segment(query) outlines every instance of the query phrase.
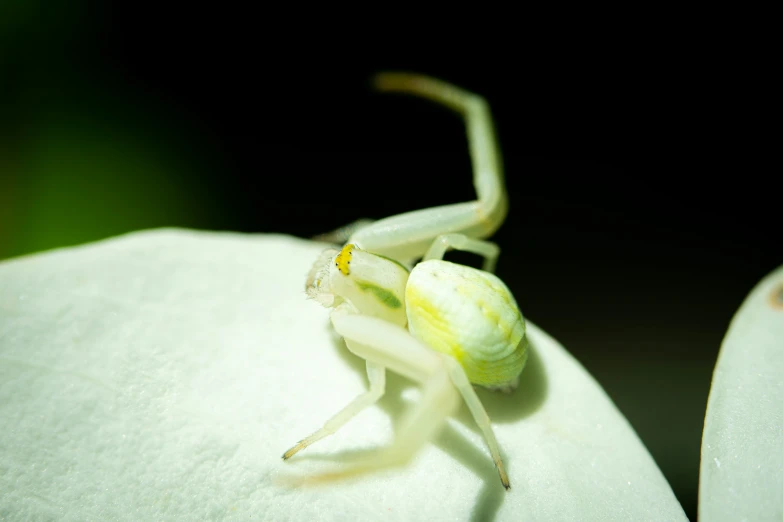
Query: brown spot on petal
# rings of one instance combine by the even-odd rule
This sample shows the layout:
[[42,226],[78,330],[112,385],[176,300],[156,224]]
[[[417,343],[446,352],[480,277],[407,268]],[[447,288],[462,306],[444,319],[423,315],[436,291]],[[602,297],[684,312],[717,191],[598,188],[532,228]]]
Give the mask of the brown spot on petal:
[[769,301],[771,306],[778,309],[783,309],[783,284],[779,284],[778,286],[774,288],[769,297]]

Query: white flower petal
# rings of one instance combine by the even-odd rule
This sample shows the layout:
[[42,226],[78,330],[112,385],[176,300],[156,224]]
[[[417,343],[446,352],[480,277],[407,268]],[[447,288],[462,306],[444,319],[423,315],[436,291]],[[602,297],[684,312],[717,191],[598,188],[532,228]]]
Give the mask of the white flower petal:
[[783,520],[783,266],[761,281],[748,296],[734,317],[722,345],[713,377],[704,428],[700,476],[699,519],[706,521],[748,521]]
[[387,397],[338,432],[284,463],[280,455],[365,388],[364,364],[345,349],[328,324],[328,311],[306,298],[302,284],[324,245],[285,237],[160,230],[129,235],[100,243],[0,262],[0,513],[9,519],[108,520],[487,520],[685,520],[684,513],[647,450],[601,388],[559,344],[533,325],[528,328],[533,353],[513,395],[479,391],[495,427],[513,487],[507,492],[502,488],[484,443],[465,407],[409,467],[323,488],[289,489],[278,484],[284,474],[312,472],[344,463],[347,453],[387,443],[403,408],[418,395],[403,379],[389,376]]

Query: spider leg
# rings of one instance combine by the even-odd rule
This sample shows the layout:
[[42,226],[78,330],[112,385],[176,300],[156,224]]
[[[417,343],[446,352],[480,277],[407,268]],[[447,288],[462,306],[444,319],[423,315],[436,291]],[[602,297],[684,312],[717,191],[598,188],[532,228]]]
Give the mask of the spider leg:
[[355,221],[331,231],[319,234],[311,238],[315,241],[318,241],[342,245],[346,243],[351,236],[361,229],[373,223],[373,220],[367,219],[359,219]]
[[407,411],[393,443],[356,463],[337,470],[305,478],[301,482],[309,484],[329,482],[380,470],[404,465],[410,461],[420,449],[438,433],[447,418],[454,413],[459,405],[459,395],[451,380],[450,374],[441,355],[431,350],[414,338],[403,328],[374,317],[349,314],[333,314],[332,321],[339,334],[352,341],[349,346],[357,355],[396,372],[423,385],[422,394],[419,401]]
[[419,402],[407,414],[394,442],[389,446],[375,452],[358,462],[343,468],[309,477],[304,480],[305,483],[315,484],[332,482],[386,469],[404,466],[409,463],[421,447],[437,435],[446,418],[454,412],[459,404],[457,396],[447,374],[442,373],[433,376],[424,386]]
[[475,421],[481,430],[489,448],[491,455],[499,474],[501,482],[506,489],[510,489],[510,483],[503,464],[498,444],[492,428],[490,419],[486,411],[476,393],[472,385],[469,381],[461,365],[455,360],[447,356],[444,356],[451,380],[454,385],[459,391],[468,407]]
[[377,76],[375,80],[376,87],[381,91],[407,93],[427,98],[455,110],[463,116],[465,122],[477,200],[410,212],[380,220],[357,231],[351,237],[349,241],[366,250],[404,262],[421,257],[437,236],[446,233],[462,233],[471,237],[487,237],[500,227],[506,216],[508,204],[504,186],[502,162],[494,131],[491,113],[488,104],[482,97],[435,79],[424,76],[400,73],[385,73]]
[[499,247],[493,242],[470,238],[463,234],[445,234],[437,237],[428,250],[423,259],[424,260],[436,259],[441,260],[449,249],[454,249],[474,253],[484,257],[483,270],[493,274],[500,251]]
[[[287,460],[301,450],[322,439],[334,433],[360,412],[377,402],[385,392],[385,368],[381,365],[372,362],[368,360],[365,364],[369,381],[369,390],[359,395],[340,411],[332,417],[319,429],[301,441],[285,452],[282,458]],[[349,347],[355,347],[354,343],[348,341]]]

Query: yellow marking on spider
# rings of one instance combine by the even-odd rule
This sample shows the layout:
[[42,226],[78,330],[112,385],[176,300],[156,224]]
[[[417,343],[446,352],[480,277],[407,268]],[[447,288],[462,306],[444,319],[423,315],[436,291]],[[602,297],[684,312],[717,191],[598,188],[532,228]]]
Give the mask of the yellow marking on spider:
[[416,311],[416,315],[421,315],[424,320],[420,322],[426,330],[417,332],[421,339],[435,350],[453,357],[462,365],[464,358],[464,353],[450,322],[433,303],[415,288],[408,286],[406,290],[406,299],[408,308]]
[[347,244],[335,258],[335,264],[341,273],[346,276],[350,274],[350,267],[349,267],[352,256],[352,252],[355,247],[355,244]]

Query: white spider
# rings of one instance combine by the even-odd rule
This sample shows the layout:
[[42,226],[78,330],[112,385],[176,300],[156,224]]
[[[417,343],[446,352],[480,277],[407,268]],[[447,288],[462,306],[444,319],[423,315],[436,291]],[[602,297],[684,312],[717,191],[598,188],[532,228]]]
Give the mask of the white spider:
[[[307,279],[306,293],[325,307],[333,308],[330,317],[335,330],[343,337],[349,350],[366,361],[369,390],[359,395],[319,429],[283,454],[285,460],[313,443],[333,433],[361,411],[377,402],[385,392],[386,368],[422,384],[422,398],[408,411],[394,442],[356,465],[310,478],[310,482],[322,482],[406,464],[456,410],[461,395],[483,433],[504,488],[510,487],[490,420],[471,384],[507,391],[514,389],[528,357],[524,318],[507,286],[492,273],[500,250],[495,244],[475,238],[490,236],[504,220],[507,210],[501,163],[488,106],[481,97],[429,77],[399,73],[388,73],[377,76],[376,85],[382,91],[406,92],[429,98],[460,112],[465,118],[478,200],[416,211],[336,231],[328,238],[345,240],[346,231],[354,231],[343,250],[327,250],[317,259]],[[465,250],[484,257],[483,271],[442,260],[447,249]],[[404,266],[423,256],[423,260],[410,271]]]

